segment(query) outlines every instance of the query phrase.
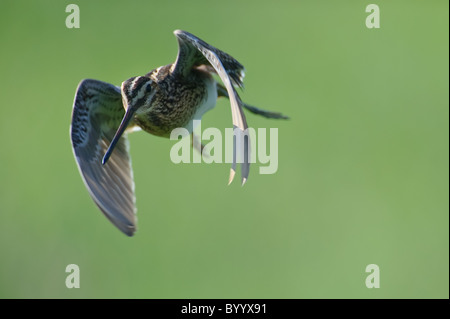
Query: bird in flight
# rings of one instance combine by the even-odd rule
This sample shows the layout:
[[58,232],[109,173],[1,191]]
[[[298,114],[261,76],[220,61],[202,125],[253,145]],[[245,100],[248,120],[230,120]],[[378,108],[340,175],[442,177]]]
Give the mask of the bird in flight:
[[[108,83],[91,79],[82,80],[77,87],[73,107],[70,134],[74,155],[83,180],[93,200],[106,217],[119,229],[128,236],[132,236],[136,230],[136,212],[134,183],[128,144],[127,133],[140,129],[157,136],[168,137],[175,128],[185,128],[192,134],[194,120],[201,120],[203,114],[214,107],[218,97],[227,97],[230,101],[233,125],[235,130],[245,132],[248,128],[243,108],[251,112],[268,118],[287,119],[281,113],[266,111],[243,103],[234,87],[243,88],[244,67],[230,55],[213,47],[192,34],[185,31],[177,30],[173,31],[178,41],[179,49],[175,63],[156,68],[143,76],[133,77],[123,82],[120,88]],[[249,157],[250,142],[247,138],[244,143],[241,167],[241,183],[245,183],[248,177],[250,164]],[[236,169],[236,142],[234,142],[234,153],[229,182],[233,180]],[[216,81],[211,74],[217,74],[223,84]]]

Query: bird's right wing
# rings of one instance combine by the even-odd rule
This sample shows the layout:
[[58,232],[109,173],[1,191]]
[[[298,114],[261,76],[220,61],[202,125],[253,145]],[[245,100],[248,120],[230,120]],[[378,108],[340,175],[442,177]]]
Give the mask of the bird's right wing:
[[87,79],[80,82],[76,92],[73,108],[71,127],[70,133],[73,150],[78,167],[84,182],[91,196],[99,208],[112,223],[128,236],[132,236],[136,229],[136,216],[134,183],[128,144],[126,133],[118,142],[115,150],[106,164],[102,166],[102,159],[125,113],[122,102],[121,90],[113,85],[95,80]]
[[174,64],[172,72],[176,75],[185,75],[190,72],[193,66],[204,65],[212,67],[219,76],[223,83],[227,91],[231,106],[232,120],[236,138],[233,144],[233,162],[230,172],[229,183],[231,183],[235,175],[236,170],[237,156],[241,161],[241,182],[243,186],[248,179],[250,166],[250,138],[248,134],[248,127],[244,113],[242,109],[243,103],[233,85],[243,88],[244,67],[236,60],[226,53],[212,46],[190,33],[181,30],[174,31],[179,43],[179,50],[176,62]]

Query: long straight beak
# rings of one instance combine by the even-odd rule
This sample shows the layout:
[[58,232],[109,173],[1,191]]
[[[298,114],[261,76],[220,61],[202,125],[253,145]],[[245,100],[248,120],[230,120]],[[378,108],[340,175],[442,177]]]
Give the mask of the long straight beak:
[[136,110],[135,108],[131,107],[129,107],[126,112],[118,129],[116,132],[114,137],[109,146],[109,147],[102,160],[102,165],[106,164],[106,163],[110,157],[117,143],[127,127],[133,116]]

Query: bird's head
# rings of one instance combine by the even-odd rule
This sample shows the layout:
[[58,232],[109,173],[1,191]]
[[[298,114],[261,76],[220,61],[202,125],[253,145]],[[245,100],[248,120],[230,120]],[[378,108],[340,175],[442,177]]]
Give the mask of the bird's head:
[[126,129],[135,114],[141,114],[150,108],[153,97],[156,92],[152,85],[153,83],[152,79],[142,76],[136,76],[138,77],[133,77],[123,82],[121,86],[121,93],[124,107],[126,111],[121,123],[112,140],[107,151],[104,156],[102,161],[103,165],[107,162],[115,146]]
[[123,101],[124,106],[128,112],[136,113],[138,114],[142,113],[150,107],[155,91],[153,87],[153,80],[148,77],[142,76],[136,76],[138,77],[133,77],[123,82],[121,86],[121,90]]

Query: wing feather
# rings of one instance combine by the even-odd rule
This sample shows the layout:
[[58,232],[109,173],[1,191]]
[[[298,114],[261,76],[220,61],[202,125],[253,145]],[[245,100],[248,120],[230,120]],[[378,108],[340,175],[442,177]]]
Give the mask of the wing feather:
[[120,139],[108,162],[102,166],[102,159],[116,131],[120,124],[125,112],[123,107],[120,89],[110,84],[95,80],[87,79],[80,82],[76,92],[73,109],[70,135],[74,154],[78,167],[84,182],[93,200],[109,220],[125,234],[132,236],[136,229],[136,212],[133,174],[129,152],[129,145],[126,133]]
[[[212,66],[225,86],[230,100],[233,125],[235,129],[241,130],[239,136],[243,136],[247,131],[248,127],[244,113],[242,108],[243,104],[233,85],[243,88],[244,67],[237,61],[229,55],[215,48],[193,35],[185,31],[177,30],[174,33],[178,39],[179,45],[179,53],[172,72],[176,74],[185,74],[190,71],[192,67],[203,64]],[[250,139],[243,143],[243,147],[236,147],[236,142],[233,143],[233,162],[230,172],[229,183],[231,183],[235,175],[236,163],[237,158],[242,159],[241,177],[242,186],[248,178],[250,163]],[[235,155],[238,151],[238,157]]]

